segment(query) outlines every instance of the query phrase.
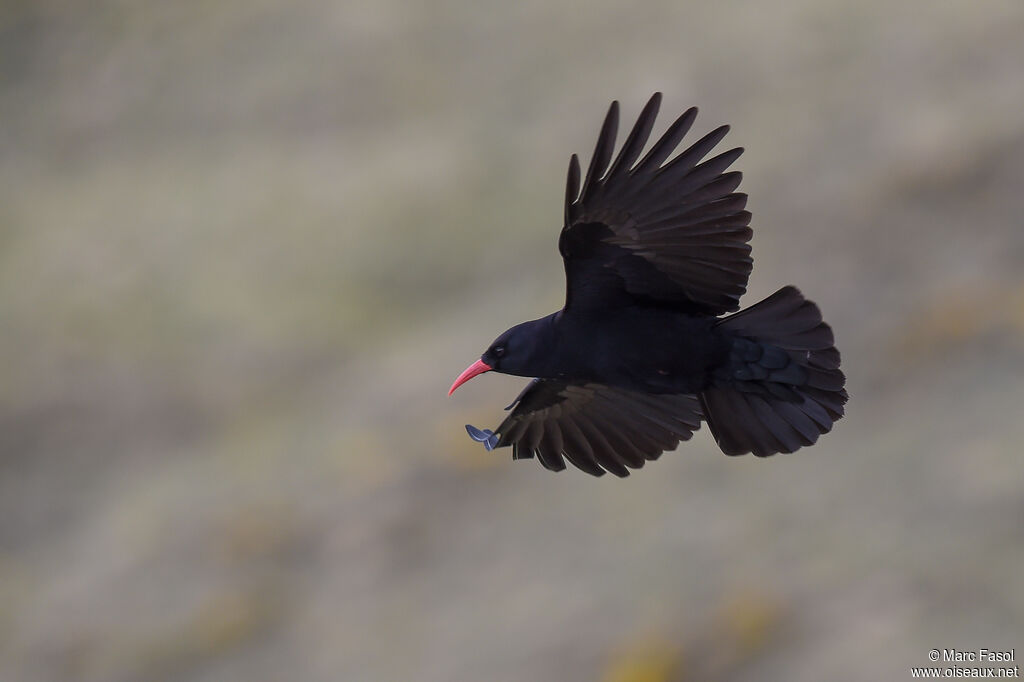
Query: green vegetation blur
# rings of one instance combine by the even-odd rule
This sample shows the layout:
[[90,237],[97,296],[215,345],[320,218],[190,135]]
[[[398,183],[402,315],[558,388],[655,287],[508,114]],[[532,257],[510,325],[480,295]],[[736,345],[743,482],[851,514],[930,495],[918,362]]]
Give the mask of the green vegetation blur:
[[[1024,6],[1019,2],[576,2],[161,2],[25,0],[0,4],[0,680],[142,680],[596,680],[600,681],[902,679],[935,648],[1023,648],[1024,595],[1021,511],[1024,381]],[[462,424],[494,427],[524,380],[485,374],[446,399],[450,381],[506,327],[559,308],[564,286],[556,243],[568,155],[588,157],[606,108],[616,98],[629,121],[655,89],[666,93],[657,133],[686,106],[700,106],[696,135],[730,122],[753,218],[755,267],[745,305],[793,283],[819,304],[836,333],[852,395],[847,416],[813,448],[766,460],[722,457],[706,431],[625,480],[547,471],[469,441]]]

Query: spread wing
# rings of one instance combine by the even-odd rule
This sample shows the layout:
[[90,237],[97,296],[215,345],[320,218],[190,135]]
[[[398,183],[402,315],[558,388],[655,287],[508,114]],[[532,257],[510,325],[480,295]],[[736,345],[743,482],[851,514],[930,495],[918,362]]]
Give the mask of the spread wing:
[[647,460],[657,459],[663,451],[675,448],[679,441],[688,440],[699,427],[702,418],[700,405],[695,395],[651,395],[594,383],[578,384],[556,380],[534,379],[518,397],[510,414],[493,433],[468,427],[471,436],[487,444],[488,448],[512,446],[514,460],[537,457],[545,468],[557,471],[565,468],[564,458],[578,468],[598,477],[609,471],[619,476],[628,476],[628,468],[641,468]]
[[689,109],[673,123],[641,160],[639,156],[648,142],[662,97],[657,92],[644,108],[617,157],[612,161],[618,123],[618,102],[611,103],[581,190],[579,160],[574,154],[570,161],[566,193],[565,224],[558,239],[567,277],[566,309],[599,309],[620,304],[653,303],[696,314],[718,315],[737,309],[751,270],[749,212],[745,211],[746,195],[736,192],[742,173],[725,171],[743,152],[738,147],[701,162],[728,132],[728,126],[718,127],[667,163],[696,118],[697,108]]

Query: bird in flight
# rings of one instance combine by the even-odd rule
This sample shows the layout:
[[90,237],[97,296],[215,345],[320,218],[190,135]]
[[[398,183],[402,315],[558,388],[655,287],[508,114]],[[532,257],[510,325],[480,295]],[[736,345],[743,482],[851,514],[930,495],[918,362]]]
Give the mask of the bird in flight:
[[619,116],[618,102],[611,103],[582,185],[579,158],[571,156],[566,189],[564,223],[558,243],[566,275],[566,300],[561,311],[507,329],[451,385],[449,396],[466,381],[489,370],[533,379],[507,409],[511,412],[494,431],[466,425],[469,435],[489,449],[511,446],[513,459],[536,458],[547,470],[565,470],[565,460],[596,477],[607,471],[622,477],[690,438],[704,420],[726,455],[788,453],[813,443],[843,416],[847,395],[833,334],[816,305],[790,285],[737,313],[752,268],[750,214],[745,210],[746,194],[736,192],[742,173],[727,170],[744,150],[735,148],[704,160],[730,129],[721,125],[669,160],[693,124],[697,108],[685,111],[641,158],[657,116],[662,94],[654,93],[613,159]]

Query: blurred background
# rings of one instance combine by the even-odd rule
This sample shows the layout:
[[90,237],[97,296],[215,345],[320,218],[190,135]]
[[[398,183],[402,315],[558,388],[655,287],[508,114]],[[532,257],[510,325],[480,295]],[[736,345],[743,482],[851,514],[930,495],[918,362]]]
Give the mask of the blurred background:
[[[3,681],[256,680],[602,680],[608,682],[906,679],[932,648],[1024,648],[1024,470],[1019,453],[1024,442],[1024,7],[1019,0],[652,3],[203,1],[159,2],[24,0],[0,5],[0,675]],[[836,332],[852,394],[847,417],[814,448],[765,460],[723,457],[704,428],[692,441],[624,480],[548,471],[469,441],[463,423],[494,427],[524,380],[487,374],[446,399],[451,380],[509,325],[560,308],[564,283],[556,247],[568,155],[589,155],[607,105],[617,97],[629,124],[655,89],[667,95],[656,133],[688,105],[701,106],[694,135],[731,122],[753,216],[755,268],[745,305],[793,282],[818,303]]]

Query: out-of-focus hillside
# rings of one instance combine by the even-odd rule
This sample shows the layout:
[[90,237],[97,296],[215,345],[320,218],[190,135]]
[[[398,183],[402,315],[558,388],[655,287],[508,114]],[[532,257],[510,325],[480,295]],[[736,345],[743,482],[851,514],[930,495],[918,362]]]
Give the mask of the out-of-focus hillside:
[[[1019,1],[957,2],[620,3],[154,2],[33,0],[0,9],[0,680],[595,680],[607,681],[902,679],[935,648],[1024,648],[1023,422],[1024,380],[1024,8]],[[461,424],[494,425],[523,381],[489,374],[445,399],[450,380],[508,325],[558,308],[563,292],[556,242],[568,154],[588,155],[608,101],[618,97],[630,119],[655,89],[666,92],[663,119],[696,103],[698,134],[729,121],[754,216],[754,269],[747,305],[791,282],[819,303],[837,334],[852,397],[847,417],[813,449],[765,460],[722,457],[706,432],[626,480],[551,473],[470,443]]]

